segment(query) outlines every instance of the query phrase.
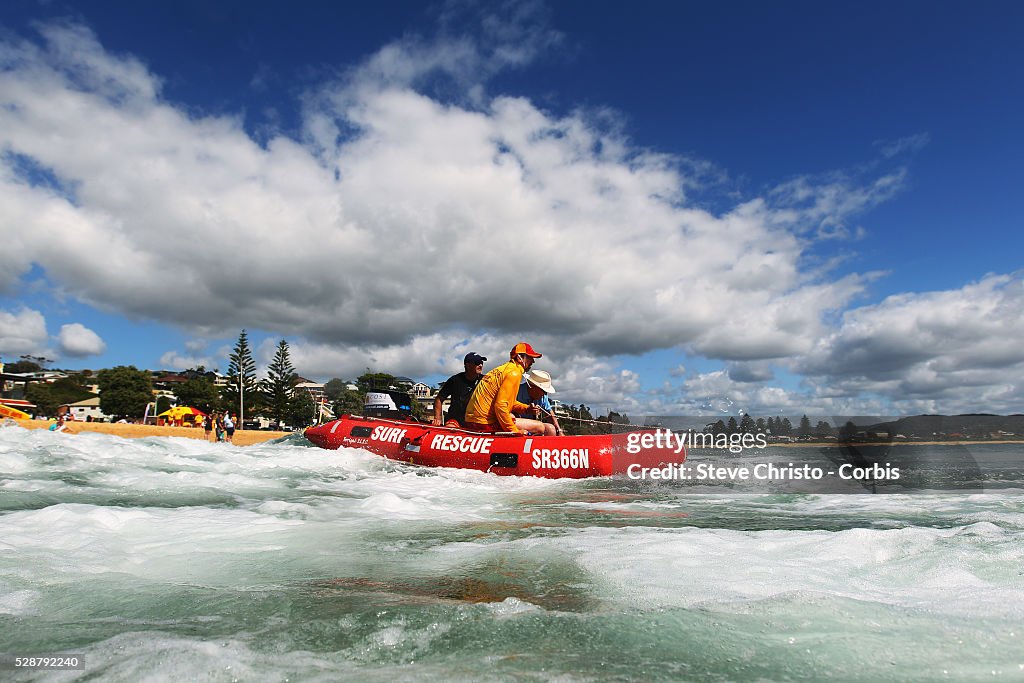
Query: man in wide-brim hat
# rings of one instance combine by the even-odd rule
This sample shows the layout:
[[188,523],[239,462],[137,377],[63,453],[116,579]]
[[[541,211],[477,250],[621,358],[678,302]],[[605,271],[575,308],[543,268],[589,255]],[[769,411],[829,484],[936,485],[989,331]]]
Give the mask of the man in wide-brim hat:
[[[517,416],[516,421],[517,425],[524,429],[529,428],[519,423],[541,423],[543,434],[547,436],[561,435],[562,431],[547,394],[555,394],[550,374],[542,370],[532,369],[524,374],[516,401],[530,406],[525,415],[532,414],[536,420]],[[552,423],[544,422],[544,416],[550,416]],[[528,429],[533,433],[534,429]]]

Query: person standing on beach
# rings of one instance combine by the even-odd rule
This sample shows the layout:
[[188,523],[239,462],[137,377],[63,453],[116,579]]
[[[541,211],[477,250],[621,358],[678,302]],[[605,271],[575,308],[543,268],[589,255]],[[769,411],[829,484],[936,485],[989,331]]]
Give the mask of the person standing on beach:
[[205,435],[206,440],[212,440],[213,422],[212,416],[208,414],[204,416],[202,423]]
[[235,424],[230,412],[225,411],[223,423],[227,442],[231,443],[233,439],[233,435],[235,431]]

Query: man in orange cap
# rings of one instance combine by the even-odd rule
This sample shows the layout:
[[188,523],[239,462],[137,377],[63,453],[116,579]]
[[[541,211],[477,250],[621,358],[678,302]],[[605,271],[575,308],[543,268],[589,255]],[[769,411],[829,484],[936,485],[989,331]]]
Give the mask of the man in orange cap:
[[530,344],[521,341],[512,348],[509,361],[493,369],[482,378],[474,390],[467,405],[465,423],[467,428],[475,431],[492,432],[498,431],[518,433],[525,433],[517,426],[512,411],[524,412],[530,407],[515,400],[524,371],[529,370],[535,361],[543,355],[536,352]]

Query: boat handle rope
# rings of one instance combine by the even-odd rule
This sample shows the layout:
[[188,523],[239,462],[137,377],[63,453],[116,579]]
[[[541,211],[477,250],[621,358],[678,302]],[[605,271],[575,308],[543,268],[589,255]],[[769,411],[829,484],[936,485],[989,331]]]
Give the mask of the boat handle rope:
[[[621,429],[620,433],[639,431],[652,428],[647,426],[628,424],[624,425],[607,421],[591,420],[569,416],[558,416],[559,421],[563,419]],[[478,436],[526,436],[522,433],[508,431],[490,432],[479,432],[462,428],[442,426],[442,428],[455,432]],[[377,417],[350,416],[365,420],[371,420],[401,426],[408,425],[409,422],[393,420],[387,418]],[[539,410],[549,416],[553,414],[537,405]],[[422,423],[425,428],[433,426],[426,423]]]
[[623,428],[622,434],[633,431],[639,431],[650,428],[639,425],[615,423],[614,422],[597,420],[589,420],[568,415],[560,416],[556,416],[553,412],[549,411],[538,405],[532,403],[532,406],[537,408],[540,412],[549,417],[556,418],[560,421],[564,419],[583,423],[587,423],[599,425],[607,427],[609,426]]

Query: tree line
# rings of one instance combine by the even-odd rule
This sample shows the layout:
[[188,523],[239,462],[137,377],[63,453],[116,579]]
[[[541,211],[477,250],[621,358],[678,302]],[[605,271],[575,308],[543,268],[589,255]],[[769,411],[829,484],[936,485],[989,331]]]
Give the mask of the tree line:
[[226,386],[216,387],[210,373],[190,379],[175,388],[178,404],[196,407],[205,412],[231,411],[242,421],[258,416],[266,417],[278,425],[302,426],[315,422],[317,407],[308,392],[295,390],[299,379],[290,357],[290,347],[285,339],[280,340],[263,380],[256,377],[256,365],[246,331],[242,329],[229,357]]
[[[267,417],[278,424],[297,426],[309,424],[314,421],[317,408],[308,392],[296,391],[298,376],[291,361],[289,344],[281,339],[263,380],[256,377],[256,365],[246,332],[243,328],[229,357],[226,386],[217,386],[215,373],[202,366],[181,372],[188,379],[174,388],[177,405],[194,407],[208,414],[228,411],[238,416],[241,421],[257,416]],[[130,365],[100,370],[94,376],[89,370],[51,383],[35,382],[26,387],[26,398],[37,406],[40,414],[55,415],[60,406],[89,398],[94,395],[85,387],[94,383],[99,386],[100,411],[113,418],[139,419],[143,418],[150,403],[154,406],[153,415],[172,407],[167,396],[154,396],[153,374]],[[44,369],[38,360],[24,360],[20,363],[7,366],[8,372],[32,372]]]
[[617,433],[627,430],[631,425],[630,417],[612,410],[606,415],[594,417],[589,407],[582,403],[578,407],[574,404],[562,404],[563,414],[559,414],[559,423],[566,435],[584,435]]
[[806,414],[802,416],[798,427],[794,428],[789,418],[780,416],[756,419],[748,414],[743,414],[738,422],[736,417],[730,417],[728,421],[720,420],[708,426],[704,431],[716,434],[767,434],[784,437],[820,437],[836,435],[837,429],[826,421],[820,419],[813,428],[811,422]]

